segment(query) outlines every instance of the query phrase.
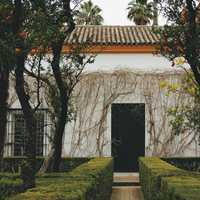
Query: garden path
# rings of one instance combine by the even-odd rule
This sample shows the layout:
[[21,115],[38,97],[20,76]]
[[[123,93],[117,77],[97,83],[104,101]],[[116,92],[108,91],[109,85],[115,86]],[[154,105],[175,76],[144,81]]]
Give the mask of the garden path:
[[144,200],[139,183],[139,175],[136,173],[116,173],[114,174],[113,189],[112,196],[111,200]]

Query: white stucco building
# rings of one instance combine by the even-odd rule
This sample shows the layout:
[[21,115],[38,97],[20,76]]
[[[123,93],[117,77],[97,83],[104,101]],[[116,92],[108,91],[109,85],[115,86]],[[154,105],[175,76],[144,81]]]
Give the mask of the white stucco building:
[[[63,143],[63,156],[114,156],[117,170],[122,171],[126,168],[126,171],[131,170],[131,165],[137,160],[138,156],[143,155],[149,156],[153,155],[160,156],[199,156],[198,138],[191,135],[187,137],[188,142],[182,141],[182,136],[172,137],[167,110],[173,106],[187,101],[183,93],[181,98],[174,95],[166,96],[167,91],[161,87],[161,82],[168,82],[170,83],[179,82],[183,73],[179,70],[172,67],[170,62],[165,58],[159,55],[155,55],[156,47],[159,39],[150,26],[78,26],[72,35],[67,40],[63,53],[68,53],[69,48],[68,44],[73,44],[73,34],[75,33],[78,37],[78,42],[85,42],[89,39],[91,46],[87,53],[93,53],[97,55],[94,63],[86,66],[84,73],[80,82],[76,87],[74,93],[74,103],[76,114],[74,120],[66,126],[66,134]],[[7,137],[5,151],[5,156],[19,156],[23,155],[23,139],[24,123],[19,103],[12,90],[10,98],[10,110],[8,118]],[[38,130],[41,134],[38,135],[38,155],[47,155],[49,148],[49,143],[48,136],[51,132],[50,124],[50,119],[48,115],[48,107],[44,100],[38,115]],[[119,163],[126,163],[124,166]],[[131,160],[130,164],[127,160]]]

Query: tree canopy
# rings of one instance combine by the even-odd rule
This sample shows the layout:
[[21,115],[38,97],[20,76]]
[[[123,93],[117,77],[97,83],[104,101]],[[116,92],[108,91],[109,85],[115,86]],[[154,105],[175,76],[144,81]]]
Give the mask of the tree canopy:
[[92,4],[94,3],[90,0],[81,4],[79,10],[76,10],[75,13],[75,20],[78,25],[102,25],[102,24],[104,20],[102,16],[102,10],[99,6]]
[[128,19],[129,19],[135,23],[137,25],[146,25],[150,23],[150,22],[153,18],[154,17],[153,6],[152,2],[149,3],[147,0],[132,0],[128,5]]
[[158,31],[161,35],[160,46],[160,52],[165,56],[171,60],[173,60],[177,57],[184,57],[186,62],[188,63],[194,75],[196,83],[200,89],[200,5],[198,1],[194,0],[160,0],[159,2],[162,7],[161,8],[164,15],[167,19],[167,24],[162,28]]
[[12,16],[13,10],[13,6],[10,1],[3,0],[0,5],[0,47],[0,68],[1,70],[6,67],[7,68],[11,69],[13,66],[15,54],[15,49],[14,36],[12,33],[12,22],[13,18]]

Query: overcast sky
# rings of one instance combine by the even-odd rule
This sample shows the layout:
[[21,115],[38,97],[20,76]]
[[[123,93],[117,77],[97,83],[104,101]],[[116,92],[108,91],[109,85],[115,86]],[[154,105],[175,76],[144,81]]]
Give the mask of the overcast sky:
[[[94,4],[97,4],[103,10],[104,24],[109,25],[132,25],[133,23],[127,19],[127,9],[126,9],[130,0],[92,0]],[[159,19],[159,24],[163,24],[163,18]]]
[[127,9],[126,11],[127,6],[130,1],[131,0],[93,0],[94,4],[96,4],[100,6],[103,11],[103,15],[105,22],[104,20],[104,24],[122,25],[132,24],[127,18]]

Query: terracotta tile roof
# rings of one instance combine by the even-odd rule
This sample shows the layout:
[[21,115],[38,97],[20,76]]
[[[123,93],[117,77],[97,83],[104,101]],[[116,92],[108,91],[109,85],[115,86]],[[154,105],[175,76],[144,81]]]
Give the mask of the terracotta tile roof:
[[83,43],[89,41],[93,45],[152,45],[158,43],[159,39],[158,35],[154,33],[151,26],[76,26],[75,30],[73,32],[69,37],[66,42],[66,44]]

